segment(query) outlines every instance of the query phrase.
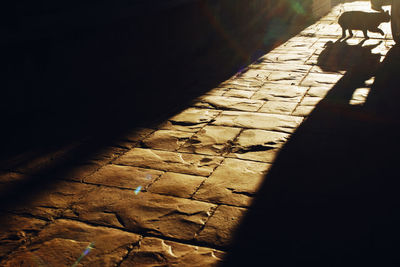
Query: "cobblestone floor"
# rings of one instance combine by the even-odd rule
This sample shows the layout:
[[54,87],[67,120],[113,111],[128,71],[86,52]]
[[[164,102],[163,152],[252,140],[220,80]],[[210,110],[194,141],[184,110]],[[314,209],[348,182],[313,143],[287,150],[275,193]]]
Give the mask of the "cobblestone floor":
[[[369,10],[369,2],[353,2],[338,5],[327,15],[282,45],[274,49],[244,70],[194,101],[191,106],[153,129],[136,129],[86,161],[78,164],[68,173],[55,176],[59,181],[43,188],[40,194],[33,197],[22,205],[4,210],[2,214],[0,249],[1,266],[71,266],[91,242],[95,242],[94,248],[81,261],[81,266],[214,266],[223,259],[235,229],[250,206],[257,193],[259,187],[282,147],[328,92],[344,75],[345,71],[328,71],[316,64],[329,41],[335,42],[342,34],[336,20],[343,10]],[[6,186],[8,182],[22,181],[38,166],[46,165],[47,158],[41,158],[1,174],[0,183]],[[390,34],[390,24],[381,24],[386,36],[373,33],[363,46],[378,44],[372,49],[372,53],[380,53],[382,58],[393,45]],[[371,81],[355,91],[349,104],[362,105],[367,97]],[[357,32],[356,37],[348,40],[348,44],[358,44],[362,39],[362,32]]]

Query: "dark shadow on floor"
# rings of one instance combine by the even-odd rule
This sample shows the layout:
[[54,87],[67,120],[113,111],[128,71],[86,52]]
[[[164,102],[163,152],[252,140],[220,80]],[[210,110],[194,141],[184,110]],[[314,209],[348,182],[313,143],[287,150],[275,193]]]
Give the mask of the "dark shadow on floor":
[[[245,1],[217,1],[196,0],[192,1],[168,1],[181,4],[164,5],[167,1],[156,1],[152,5],[140,0],[135,8],[122,6],[130,1],[123,1],[108,8],[111,3],[106,1],[85,5],[77,1],[60,4],[48,0],[48,9],[41,9],[40,5],[16,6],[20,13],[18,19],[9,15],[0,19],[10,27],[2,30],[10,36],[10,41],[1,42],[2,54],[1,71],[3,75],[0,105],[1,137],[0,170],[19,170],[28,164],[45,155],[54,155],[51,164],[43,164],[42,168],[30,170],[31,179],[13,183],[0,198],[1,205],[13,205],[19,200],[26,201],[59,174],[68,170],[72,164],[84,162],[126,132],[137,127],[151,127],[187,107],[191,101],[226,80],[239,70],[304,28],[310,22],[309,18],[295,13],[288,5],[288,1],[273,2],[266,0],[253,1],[251,6]],[[104,14],[116,17],[100,17],[95,14]]]
[[[380,66],[366,47],[347,46],[343,43],[331,43],[324,52],[323,62],[334,62],[329,67],[343,67],[342,60],[349,54],[339,55],[338,50],[328,51],[334,46],[343,52],[353,51],[359,54],[346,68],[348,72],[332,89],[290,139],[282,150],[268,175],[251,209],[240,226],[234,244],[230,249],[224,266],[399,266],[400,233],[399,192],[400,185],[398,165],[399,153],[400,106],[398,102],[400,98],[400,47],[392,47]],[[365,80],[372,76],[377,76],[364,106],[352,106],[348,104],[355,88],[363,87]]]

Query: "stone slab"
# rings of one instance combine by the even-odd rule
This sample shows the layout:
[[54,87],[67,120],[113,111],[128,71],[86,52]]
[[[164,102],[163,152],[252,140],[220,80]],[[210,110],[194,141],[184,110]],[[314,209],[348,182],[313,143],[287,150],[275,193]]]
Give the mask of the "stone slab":
[[189,140],[193,133],[189,132],[180,131],[172,130],[158,130],[142,141],[142,147],[157,149],[171,151],[175,151],[180,148],[183,144]]
[[1,265],[6,267],[25,266],[72,266],[75,262],[91,243],[94,242],[94,246],[80,262],[79,266],[117,266],[128,253],[128,249],[132,249],[134,245],[138,244],[141,236],[115,229],[97,226],[91,226],[81,222],[66,220],[57,220],[42,231],[38,235],[29,246],[20,249],[10,255]]
[[226,92],[223,96],[228,97],[245,98],[251,98],[251,97],[254,93],[255,92],[244,90],[230,89],[230,90]]
[[290,116],[277,114],[255,113],[244,112],[228,111],[223,111],[220,116],[218,116],[213,123],[213,125],[216,125],[234,127],[247,128],[268,130],[275,131],[290,133],[295,131],[302,121],[301,117]]
[[268,83],[270,84],[265,84],[262,88],[253,95],[252,99],[255,99],[269,101],[292,102],[299,102],[306,93],[309,87],[303,87],[292,85],[280,84],[276,84]]
[[295,116],[300,116],[305,117],[309,116],[313,110],[314,110],[315,106],[299,106],[294,110],[295,111],[291,114]]
[[243,208],[222,205],[217,208],[215,212],[212,216],[207,222],[205,228],[197,235],[195,239],[206,244],[213,245],[217,245],[223,247],[228,247],[231,243],[236,229],[240,224],[242,218],[247,210]]
[[140,243],[140,247],[133,249],[126,259],[122,262],[121,267],[142,266],[191,266],[195,267],[212,266],[219,266],[225,254],[221,251],[209,248],[183,244],[151,237],[145,237]]
[[142,233],[151,234],[185,240],[191,240],[205,223],[211,212],[216,206],[210,203],[203,202],[145,192],[136,193],[132,190],[125,190],[114,188],[99,187],[95,190],[87,194],[81,199],[72,205],[70,211],[66,216],[88,222],[102,225],[123,228],[136,233]]
[[172,152],[155,150],[138,148],[134,148],[114,162],[114,164],[147,168],[165,171],[203,176],[209,176],[213,171],[221,162],[224,158],[218,157]]
[[219,126],[214,126],[210,125],[205,127],[197,133],[186,143],[182,147],[179,151],[182,152],[187,152],[203,154],[212,155],[220,155],[225,153],[229,148],[233,140],[237,137],[241,130],[240,128],[227,127]]
[[343,76],[344,75],[338,74],[316,73],[309,73],[302,82],[301,85],[304,86],[320,86],[336,84]]
[[242,159],[252,160],[270,163],[274,161],[277,154],[279,150],[286,142],[289,137],[288,134],[276,132],[260,130],[244,130],[235,141],[231,149],[231,153],[227,156]]
[[203,127],[213,119],[220,113],[220,111],[208,109],[189,108],[172,117],[167,121],[159,126],[160,129],[173,130],[192,132],[196,132]]
[[297,102],[292,102],[274,101],[268,101],[257,111],[261,113],[281,114],[286,115],[290,115],[294,110],[298,104]]
[[220,96],[204,96],[199,99],[199,101],[195,103],[194,102],[194,106],[203,108],[207,108],[223,110],[232,110],[253,111],[257,111],[264,103],[263,101],[232,97]]
[[195,199],[208,201],[214,203],[227,204],[244,207],[249,206],[270,167],[270,164],[226,158],[223,163],[205,182],[199,189],[194,196]]
[[30,238],[39,232],[48,222],[34,218],[29,218],[10,214],[6,213],[0,213],[1,218],[0,221],[0,258],[2,258],[22,245],[24,245],[29,242]]
[[161,194],[173,196],[185,198],[190,198],[194,194],[197,189],[206,178],[206,177],[182,174],[167,172],[160,177],[157,181],[150,186],[148,190],[149,192]]
[[276,72],[272,72],[268,77],[268,80],[269,82],[285,84],[296,85],[300,85],[301,82],[307,74],[308,73],[298,72],[286,72],[280,71],[282,72],[274,71]]
[[135,189],[139,186],[145,188],[162,174],[164,172],[160,171],[135,167],[123,166],[110,164],[105,166],[92,175],[85,179],[85,182],[88,183],[125,188]]
[[95,188],[95,187],[82,183],[63,181],[60,180],[53,184],[48,186],[43,186],[40,192],[37,192],[33,195],[26,196],[25,201],[17,206],[12,208],[12,211],[18,214],[28,214],[35,217],[50,220],[61,217],[69,206],[78,201]]

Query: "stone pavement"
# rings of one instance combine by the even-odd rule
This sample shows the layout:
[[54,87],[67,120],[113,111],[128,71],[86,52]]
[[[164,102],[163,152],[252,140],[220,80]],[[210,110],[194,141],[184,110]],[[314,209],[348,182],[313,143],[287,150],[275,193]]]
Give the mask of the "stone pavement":
[[[213,266],[222,261],[235,230],[250,207],[259,187],[282,147],[328,92],[344,75],[345,71],[328,72],[316,64],[328,41],[335,42],[341,36],[341,30],[336,21],[342,10],[369,10],[369,2],[360,1],[338,5],[327,15],[282,45],[269,52],[247,68],[194,101],[190,107],[154,128],[136,129],[111,145],[85,161],[77,163],[70,172],[57,175],[58,182],[43,187],[39,195],[29,196],[23,204],[5,209],[1,215],[0,252],[1,266],[71,266],[92,241],[95,247],[81,260],[79,266]],[[8,193],[8,183],[27,180],[31,172],[47,164],[48,157],[38,159],[1,174],[0,179],[2,193]],[[382,24],[386,37],[373,33],[363,45],[378,44],[371,52],[381,54],[383,59],[386,53],[393,45],[388,24]],[[373,79],[355,91],[349,104],[362,106],[368,94]],[[348,44],[358,44],[362,39],[362,32],[357,32],[356,37],[348,40]],[[61,154],[73,148],[68,147]]]

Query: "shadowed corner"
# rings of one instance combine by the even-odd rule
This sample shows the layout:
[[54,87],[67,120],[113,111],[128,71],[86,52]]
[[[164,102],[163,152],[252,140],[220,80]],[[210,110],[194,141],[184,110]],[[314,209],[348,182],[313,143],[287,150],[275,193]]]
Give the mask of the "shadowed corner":
[[[338,81],[305,121],[292,136],[282,149],[268,174],[249,212],[244,219],[229,250],[223,266],[398,266],[399,262],[398,254],[400,234],[399,227],[400,217],[397,211],[399,203],[398,154],[400,147],[398,142],[400,125],[399,117],[400,51],[399,45],[392,47],[381,64],[378,55],[371,53],[373,46],[363,46],[364,41],[356,45],[350,45],[344,41],[328,42],[317,62],[324,71],[347,71],[342,79]],[[376,77],[365,103],[358,105],[350,105],[351,96],[356,88],[366,86],[365,82],[372,77]]]

